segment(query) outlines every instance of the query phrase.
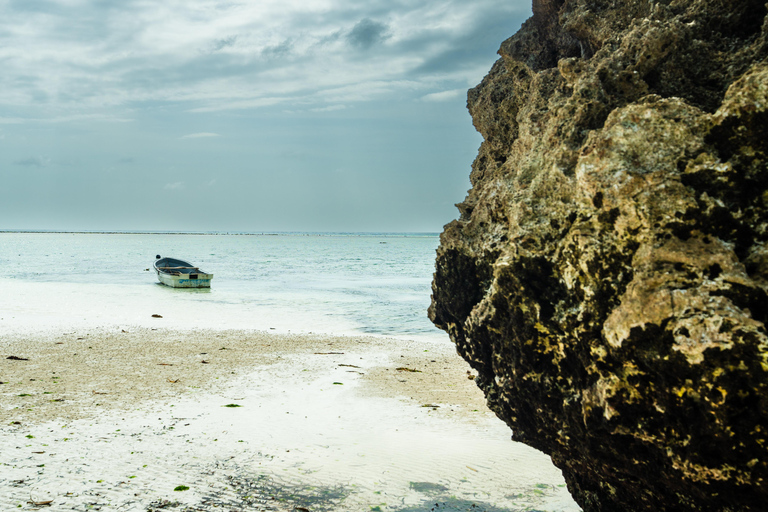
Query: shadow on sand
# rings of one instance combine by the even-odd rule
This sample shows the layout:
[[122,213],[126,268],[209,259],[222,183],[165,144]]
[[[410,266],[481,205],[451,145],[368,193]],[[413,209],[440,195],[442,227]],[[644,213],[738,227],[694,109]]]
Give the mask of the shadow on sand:
[[533,488],[528,492],[509,497],[521,503],[513,508],[495,506],[481,501],[459,498],[449,494],[450,489],[444,485],[428,482],[410,482],[410,489],[423,497],[422,502],[417,504],[403,505],[382,503],[363,506],[344,503],[355,491],[354,487],[334,486],[330,487],[288,484],[280,482],[266,475],[260,475],[254,478],[242,477],[228,477],[230,491],[225,494],[220,493],[208,495],[197,505],[190,505],[174,501],[161,500],[150,504],[147,512],[173,511],[178,512],[208,512],[225,510],[279,512],[339,512],[344,511],[369,512],[541,512],[529,503],[545,496],[540,489]]

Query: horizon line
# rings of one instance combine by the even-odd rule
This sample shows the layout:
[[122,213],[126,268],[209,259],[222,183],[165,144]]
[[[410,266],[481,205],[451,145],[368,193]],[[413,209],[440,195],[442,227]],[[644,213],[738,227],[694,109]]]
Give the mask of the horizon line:
[[170,230],[70,230],[0,229],[0,233],[13,234],[122,234],[175,235],[233,235],[256,236],[303,235],[311,236],[332,235],[339,236],[343,235],[374,236],[420,235],[425,236],[437,236],[441,232],[423,231],[235,231],[192,231]]

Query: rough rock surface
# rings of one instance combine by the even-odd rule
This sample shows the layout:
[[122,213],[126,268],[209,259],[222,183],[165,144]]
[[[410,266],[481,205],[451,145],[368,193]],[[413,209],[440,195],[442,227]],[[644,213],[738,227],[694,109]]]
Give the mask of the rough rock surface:
[[446,227],[438,250],[430,318],[450,335],[460,353],[479,373],[477,380],[492,410],[512,428],[514,438],[546,452],[563,471],[571,493],[585,511],[768,511],[768,179],[768,7],[764,0],[533,0],[534,15],[499,51],[501,57],[481,84],[468,93],[468,108],[484,140],[471,172],[472,189],[460,207],[461,217]]

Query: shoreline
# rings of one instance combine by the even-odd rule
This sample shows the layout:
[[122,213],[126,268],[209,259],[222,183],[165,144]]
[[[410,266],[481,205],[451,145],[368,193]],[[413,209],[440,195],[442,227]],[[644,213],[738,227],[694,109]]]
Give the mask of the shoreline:
[[[424,403],[449,399],[458,406],[477,409],[485,405],[481,393],[467,377],[471,373],[468,365],[456,356],[452,345],[374,336],[272,333],[264,331],[234,330],[183,330],[163,328],[134,327],[85,329],[56,335],[41,333],[16,333],[4,336],[0,349],[3,362],[0,395],[20,398],[12,406],[20,409],[0,409],[0,422],[15,417],[25,421],[47,421],[55,419],[81,419],[97,413],[91,406],[97,403],[102,407],[119,409],[136,400],[173,398],[196,389],[214,390],[226,386],[225,381],[215,382],[255,368],[270,366],[288,355],[314,356],[327,362],[329,367],[336,365],[356,373],[352,363],[358,363],[357,352],[381,358],[389,351],[402,353],[392,368],[373,366],[360,379],[371,393],[398,394],[420,397]],[[432,381],[445,372],[452,372],[454,389],[441,396],[420,386],[424,381]],[[423,356],[431,349],[439,359]],[[419,353],[408,353],[417,346]],[[413,372],[396,368],[419,369]],[[14,360],[7,357],[16,357],[27,360]]]
[[24,510],[49,500],[54,510],[118,509],[123,510],[239,510],[235,506],[259,510],[376,510],[410,511],[428,501],[445,504],[441,510],[457,510],[475,503],[482,510],[505,512],[535,505],[538,510],[575,511],[558,471],[544,454],[508,440],[512,432],[487,410],[482,393],[468,377],[469,368],[450,344],[359,336],[290,335],[240,330],[222,331],[127,328],[82,330],[48,336],[17,334],[4,337],[0,346],[1,366],[0,452],[11,454],[0,481],[7,507]]

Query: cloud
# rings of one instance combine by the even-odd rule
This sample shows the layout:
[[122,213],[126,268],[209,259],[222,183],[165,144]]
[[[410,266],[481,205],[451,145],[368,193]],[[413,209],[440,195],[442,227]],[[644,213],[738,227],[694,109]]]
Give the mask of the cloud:
[[383,23],[374,21],[368,18],[364,18],[356,24],[346,37],[347,41],[352,45],[363,49],[367,49],[382,42],[390,37],[387,33],[389,26]]
[[362,81],[343,86],[336,88],[329,88],[317,93],[317,96],[326,102],[367,101],[395,94],[402,96],[413,91],[422,88],[421,84],[415,81]]
[[262,56],[269,58],[283,58],[289,56],[293,50],[294,45],[292,40],[287,39],[278,44],[267,46],[261,51]]
[[[117,2],[82,0],[75,2],[9,2],[0,19],[0,59],[4,67],[0,79],[0,124],[71,122],[80,120],[125,121],[140,118],[142,112],[214,112],[226,110],[266,109],[279,104],[281,110],[307,111],[325,106],[332,91],[363,88],[368,84],[416,82],[409,100],[478,83],[495,59],[500,41],[509,36],[530,13],[530,0],[475,0],[465,3],[452,0],[370,1],[353,6],[340,0],[267,0],[252,2],[210,0],[155,2],[124,0]],[[346,104],[356,101],[376,101],[383,96],[367,94],[341,100]],[[392,85],[390,93],[399,94],[403,90]]]
[[[467,170],[480,141],[457,98],[449,102],[451,91],[464,91],[481,80],[496,59],[499,45],[529,13],[532,0],[368,0],[360,3],[343,0],[168,0],[160,3],[143,0],[5,0],[0,8],[0,128],[7,169],[0,190],[0,217],[6,225],[31,225],[27,217],[39,219],[39,228],[93,226],[105,229],[171,229],[172,225],[216,229],[321,228],[322,219],[373,230],[384,221],[366,224],[366,219],[421,218],[420,211],[403,205],[422,205],[435,196],[448,205],[462,199],[468,186]],[[39,176],[61,177],[38,194],[25,193]],[[154,180],[173,202],[152,201],[145,183]],[[348,169],[349,180],[334,180],[333,169]],[[189,193],[210,198],[205,204],[184,199]],[[455,213],[452,206],[443,210],[446,220]],[[180,213],[169,221],[169,208]]]
[[51,162],[50,158],[42,157],[30,157],[20,160],[14,161],[15,166],[16,165],[28,167],[47,167]]
[[205,112],[212,112],[226,110],[240,110],[266,107],[278,104],[287,101],[287,98],[258,98],[230,101],[222,101],[216,97],[209,105],[191,109],[190,112],[202,113]]
[[345,105],[339,105],[333,105],[329,106],[310,109],[313,112],[327,112],[343,110],[347,108]]
[[433,93],[431,93],[421,97],[421,101],[434,102],[440,102],[449,101],[467,94],[466,93],[466,89],[455,89],[451,90]]
[[226,48],[234,46],[236,42],[238,37],[235,35],[224,38],[215,40],[211,46],[211,52],[218,52]]
[[199,132],[201,133],[197,133],[189,134],[179,137],[179,139],[192,139],[203,138],[220,137],[220,134],[209,132]]
[[[27,124],[32,123],[55,124],[64,124],[78,122],[103,122],[126,123],[132,122],[134,119],[102,114],[75,114],[75,115],[40,117],[0,117],[0,125],[7,124]],[[0,108],[2,104],[0,101]]]

